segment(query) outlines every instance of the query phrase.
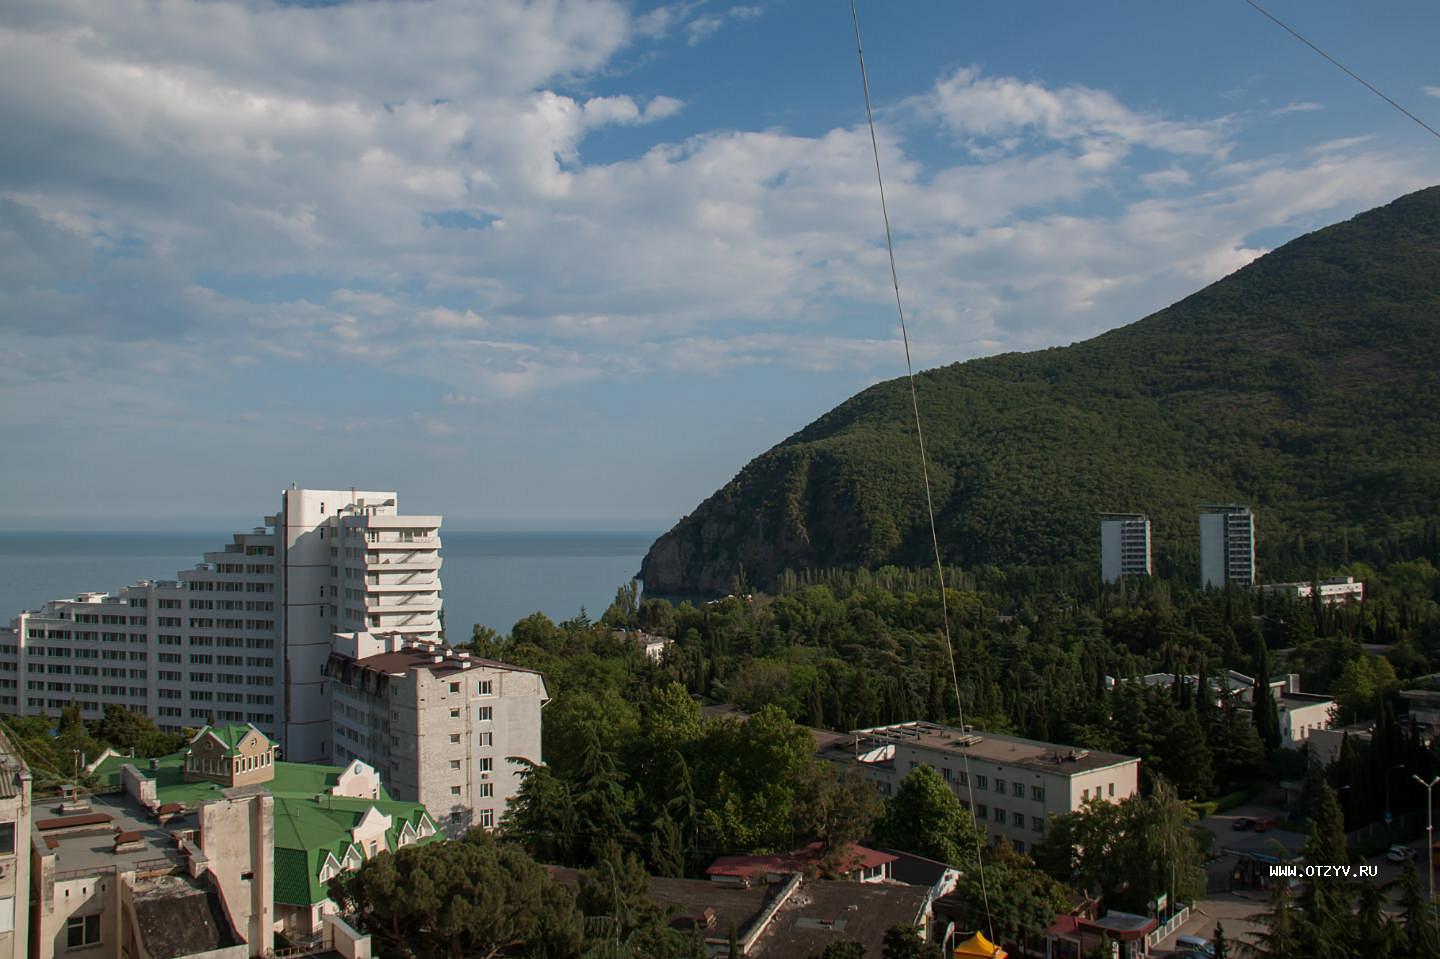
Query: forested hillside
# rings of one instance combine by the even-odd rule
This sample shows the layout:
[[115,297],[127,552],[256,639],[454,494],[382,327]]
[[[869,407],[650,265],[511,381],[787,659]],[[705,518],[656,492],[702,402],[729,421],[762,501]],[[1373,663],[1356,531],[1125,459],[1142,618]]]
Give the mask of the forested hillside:
[[[1097,512],[1136,510],[1152,515],[1158,571],[1191,578],[1198,569],[1197,505],[1240,501],[1256,508],[1262,577],[1307,578],[1318,566],[1434,554],[1440,462],[1440,187],[1434,187],[1288,243],[1223,280],[1141,321],[1069,347],[976,360],[920,374],[918,384],[946,562],[967,567],[1065,564],[1098,560]],[[722,593],[740,576],[763,587],[787,570],[924,564],[929,544],[906,382],[897,378],[862,392],[756,459],[653,545],[641,568],[648,593]]]

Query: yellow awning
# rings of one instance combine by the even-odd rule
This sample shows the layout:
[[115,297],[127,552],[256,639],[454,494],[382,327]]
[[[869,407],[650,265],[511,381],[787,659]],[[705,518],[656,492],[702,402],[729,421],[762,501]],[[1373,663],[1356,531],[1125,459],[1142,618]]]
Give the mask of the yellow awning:
[[992,943],[982,933],[977,931],[971,938],[956,946],[953,955],[955,959],[1002,959],[1006,959],[1007,955],[1006,951]]

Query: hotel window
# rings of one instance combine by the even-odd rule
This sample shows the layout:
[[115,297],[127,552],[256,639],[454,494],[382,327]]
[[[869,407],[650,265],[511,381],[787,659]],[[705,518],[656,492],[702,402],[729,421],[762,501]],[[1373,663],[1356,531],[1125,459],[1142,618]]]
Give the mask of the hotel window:
[[1043,786],[1036,785],[1031,787],[1031,797],[1033,801],[1039,802],[1043,802],[1045,798],[1045,790]]
[[459,770],[461,767],[461,760],[451,760],[449,764],[451,770]]
[[1006,780],[997,778],[995,781],[995,791],[1003,795],[1006,791]]
[[457,796],[461,795],[461,787],[457,785],[450,787],[450,794],[453,796]]
[[494,809],[485,809],[479,811],[479,825],[483,828],[493,828],[495,823]]
[[1018,828],[1023,828],[1025,824],[1025,817],[1023,813],[1019,812],[1012,812],[1012,825]]
[[449,683],[449,692],[454,693],[458,693],[460,690],[460,683],[456,682]]
[[450,743],[455,744],[460,743],[461,739],[460,734],[451,734],[449,738]]
[[493,745],[493,732],[483,732],[479,734],[479,745],[482,747],[488,747]]
[[988,818],[988,807],[983,804],[977,804],[975,808],[976,818],[980,820],[984,820]]
[[460,718],[460,710],[457,708],[450,710],[450,718]]
[[1082,802],[1089,800],[1089,788],[1084,788],[1086,789],[1082,789]]
[[480,722],[493,721],[493,707],[487,706],[483,706],[479,708],[478,718]]
[[477,687],[477,691],[478,695],[494,695],[493,685],[494,686],[493,680],[483,680],[478,682]]
[[0,855],[14,855],[15,822],[13,822],[0,823]]
[[1115,794],[1115,783],[1111,782],[1108,787],[1108,795],[1113,798]]
[[1018,782],[1012,783],[1012,792],[1014,797],[1023,799],[1025,795],[1025,784]]
[[483,772],[491,772],[493,769],[493,759],[489,757],[483,757],[477,760],[478,764],[478,771]]
[[1016,840],[1013,844],[1015,851],[1022,854],[1026,852],[1026,844],[1022,841]]
[[485,782],[478,785],[477,790],[477,798],[489,798],[493,797],[494,783]]
[[968,773],[961,771],[958,774],[958,781],[959,785],[966,786],[969,780]]
[[66,924],[66,941],[67,949],[76,949],[100,943],[101,915],[95,915],[70,917]]
[[998,824],[1003,826],[1006,821],[1006,811],[998,807],[994,808],[994,821]]
[[1032,817],[1032,830],[1037,833],[1044,833],[1044,820],[1040,817]]
[[976,776],[976,784],[979,789],[983,790],[988,788],[988,777],[982,774]]

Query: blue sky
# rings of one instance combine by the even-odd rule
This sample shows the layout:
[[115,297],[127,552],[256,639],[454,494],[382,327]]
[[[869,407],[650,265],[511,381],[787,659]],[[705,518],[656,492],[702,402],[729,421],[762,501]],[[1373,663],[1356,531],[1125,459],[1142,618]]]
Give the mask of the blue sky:
[[[163,0],[11,0],[0,16],[0,362],[0,527],[251,524],[285,485],[397,487],[408,510],[445,513],[452,527],[665,529],[751,459],[861,388],[903,373],[847,3],[379,2],[301,5]],[[915,2],[859,4],[914,351],[921,366],[1069,343],[1142,317],[1304,232],[1440,181],[1440,143],[1244,4]],[[1355,3],[1272,0],[1269,9],[1433,125],[1440,125],[1440,7],[1431,2]]]

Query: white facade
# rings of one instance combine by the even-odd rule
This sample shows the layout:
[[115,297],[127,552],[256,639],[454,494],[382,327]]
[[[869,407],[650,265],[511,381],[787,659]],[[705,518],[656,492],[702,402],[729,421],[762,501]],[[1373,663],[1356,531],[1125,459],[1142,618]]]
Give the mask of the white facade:
[[29,939],[32,797],[32,777],[19,753],[0,731],[0,959],[26,959]]
[[1152,574],[1151,551],[1151,521],[1142,514],[1105,514],[1101,520],[1101,565],[1102,579],[1106,582],[1113,582],[1125,576],[1138,575],[1148,576]]
[[885,796],[893,795],[909,772],[923,763],[937,770],[968,809],[972,806],[977,824],[993,843],[1003,835],[1022,853],[1044,838],[1050,817],[1077,810],[1092,797],[1117,802],[1138,792],[1139,758],[985,732],[971,731],[924,722],[913,722],[853,731],[847,736],[828,734],[819,752],[822,758],[859,765]]
[[439,516],[399,516],[394,492],[290,489],[283,493],[280,511],[251,532],[235,534],[231,542],[173,580],[141,581],[114,594],[84,593],[15,616],[8,636],[0,635],[0,710],[24,715],[55,714],[73,701],[87,719],[99,718],[109,702],[146,714],[168,729],[249,721],[281,743],[287,760],[328,761],[330,708],[322,696],[322,672],[335,629],[381,628],[425,639],[439,639]]
[[1247,506],[1204,506],[1200,515],[1201,588],[1232,586],[1250,587],[1256,584],[1254,541],[1254,517]]
[[1317,584],[1305,582],[1266,584],[1262,589],[1267,593],[1283,594],[1298,599],[1311,599],[1318,584],[1320,602],[1325,606],[1364,601],[1364,583],[1355,581],[1352,576],[1325,578]]
[[509,800],[518,793],[522,769],[510,757],[541,761],[541,709],[549,699],[543,676],[538,672],[473,657],[467,652],[398,634],[378,635],[362,632],[335,635],[333,654],[326,669],[326,698],[333,708],[332,755],[337,762],[358,758],[374,766],[397,799],[422,802],[440,821],[442,830],[454,836],[473,825],[491,829],[499,824]]

